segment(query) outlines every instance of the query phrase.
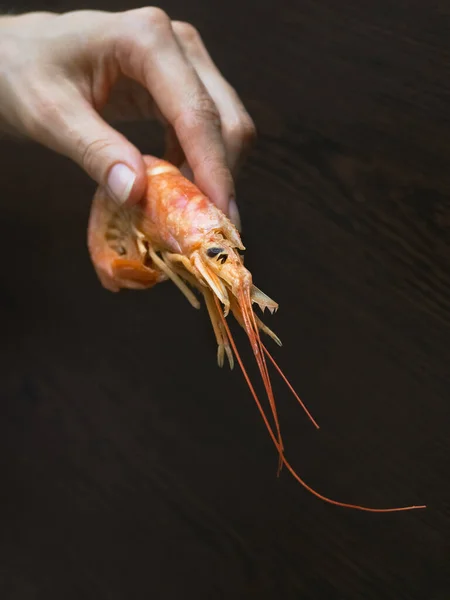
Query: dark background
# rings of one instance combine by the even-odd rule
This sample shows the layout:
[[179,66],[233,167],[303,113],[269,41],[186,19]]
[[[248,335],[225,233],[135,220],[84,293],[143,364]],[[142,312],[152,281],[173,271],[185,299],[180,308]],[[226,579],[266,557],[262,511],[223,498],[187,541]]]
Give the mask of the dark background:
[[[6,600],[248,599],[306,599],[447,600],[450,596],[449,506],[450,322],[450,10],[440,1],[282,0],[262,5],[248,0],[221,2],[167,0],[161,5],[173,19],[188,20],[198,28],[218,66],[237,89],[257,124],[260,139],[237,184],[248,262],[258,286],[280,302],[280,310],[269,322],[285,343],[273,352],[322,426],[317,433],[284,387],[274,378],[288,458],[310,484],[340,500],[378,506],[427,503],[426,511],[381,515],[355,512],[326,505],[303,490],[286,472],[276,479],[277,456],[240,373],[217,369],[215,341],[204,309],[196,313],[172,284],[148,292],[111,294],[100,287],[86,251],[85,230],[94,184],[71,162],[37,146],[1,142],[0,223],[1,388],[0,393],[0,598]],[[144,153],[161,152],[160,131],[141,125],[124,129]],[[19,9],[131,8],[126,2],[59,2],[29,3]],[[252,374],[256,374],[244,336],[235,333]]]

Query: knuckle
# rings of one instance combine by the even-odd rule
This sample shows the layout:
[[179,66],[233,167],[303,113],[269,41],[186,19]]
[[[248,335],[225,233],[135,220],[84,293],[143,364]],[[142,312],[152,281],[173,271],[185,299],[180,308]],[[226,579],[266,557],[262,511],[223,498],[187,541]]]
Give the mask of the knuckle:
[[92,175],[97,172],[97,167],[100,161],[105,155],[105,151],[107,151],[111,145],[108,140],[99,138],[86,143],[85,139],[80,139],[78,142],[78,151],[77,153],[80,157],[80,165],[86,172]]
[[220,115],[212,99],[207,94],[203,94],[188,103],[188,107],[182,112],[176,120],[175,126],[182,127],[189,130],[207,125],[219,129],[221,125]]
[[136,26],[136,22],[139,26],[143,26],[152,30],[163,30],[171,27],[171,20],[165,11],[157,7],[145,7],[133,10],[129,12],[129,14],[133,22],[133,26]]
[[230,145],[237,146],[243,146],[245,147],[251,145],[254,141],[256,137],[256,128],[252,119],[248,115],[244,115],[235,120],[224,124],[223,126],[224,136]]
[[174,21],[172,25],[176,34],[180,39],[184,43],[188,45],[194,45],[198,43],[200,39],[200,35],[196,28],[188,22]]
[[173,35],[171,23],[169,16],[161,9],[156,7],[145,7],[128,11],[122,19],[120,23],[120,34],[115,34],[118,39],[115,47],[119,61],[125,65],[126,70],[133,73],[142,71],[146,63],[152,60],[152,50],[156,49],[164,45]]

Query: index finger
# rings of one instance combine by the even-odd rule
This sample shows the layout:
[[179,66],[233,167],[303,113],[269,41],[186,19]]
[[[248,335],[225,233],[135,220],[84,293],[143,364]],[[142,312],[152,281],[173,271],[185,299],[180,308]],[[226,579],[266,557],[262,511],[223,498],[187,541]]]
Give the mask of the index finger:
[[185,57],[175,37],[169,17],[161,10],[156,8],[146,8],[128,11],[126,22],[122,14],[122,32],[119,36],[116,31],[115,56],[123,73],[148,89],[163,116],[174,130],[194,175],[195,182],[208,197],[227,214],[230,199],[234,197],[234,183],[227,161],[226,151],[221,130],[220,116],[214,103],[193,67]]

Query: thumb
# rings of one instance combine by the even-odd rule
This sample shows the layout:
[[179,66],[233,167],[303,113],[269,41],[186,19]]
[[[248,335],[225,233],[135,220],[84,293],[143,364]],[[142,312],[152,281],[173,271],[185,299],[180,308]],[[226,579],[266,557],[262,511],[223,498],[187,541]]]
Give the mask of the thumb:
[[56,151],[72,159],[83,168],[92,179],[106,188],[114,200],[121,205],[133,205],[141,199],[146,190],[146,175],[145,166],[141,153],[120,133],[104,121],[91,105],[83,99],[72,99],[68,107],[66,103],[46,119],[39,136],[41,142]]

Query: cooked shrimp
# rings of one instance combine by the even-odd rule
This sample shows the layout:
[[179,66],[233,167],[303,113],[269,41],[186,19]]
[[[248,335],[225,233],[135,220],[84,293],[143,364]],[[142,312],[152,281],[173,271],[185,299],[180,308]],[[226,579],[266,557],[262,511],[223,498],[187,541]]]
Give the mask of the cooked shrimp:
[[[218,346],[217,359],[219,366],[223,366],[225,355],[232,369],[236,358],[270,435],[279,455],[278,474],[284,465],[301,485],[323,501],[340,506],[374,512],[389,512],[425,508],[421,506],[381,509],[371,508],[335,501],[320,494],[303,481],[286,459],[266,358],[269,358],[313,423],[318,428],[317,424],[259,337],[261,331],[281,346],[279,338],[255,315],[252,304],[258,305],[263,313],[267,308],[271,314],[278,309],[278,304],[254,285],[250,271],[246,268],[241,254],[245,249],[239,233],[229,220],[195,185],[185,178],[175,166],[163,160],[148,156],[144,158],[147,166],[148,185],[145,196],[139,204],[131,208],[119,208],[100,186],[94,197],[88,228],[88,245],[94,266],[103,286],[115,293],[122,288],[146,289],[170,278],[195,308],[200,308],[200,304],[191,287],[203,295]],[[247,334],[264,384],[273,420],[271,425],[242,362],[226,320],[230,310]]]

